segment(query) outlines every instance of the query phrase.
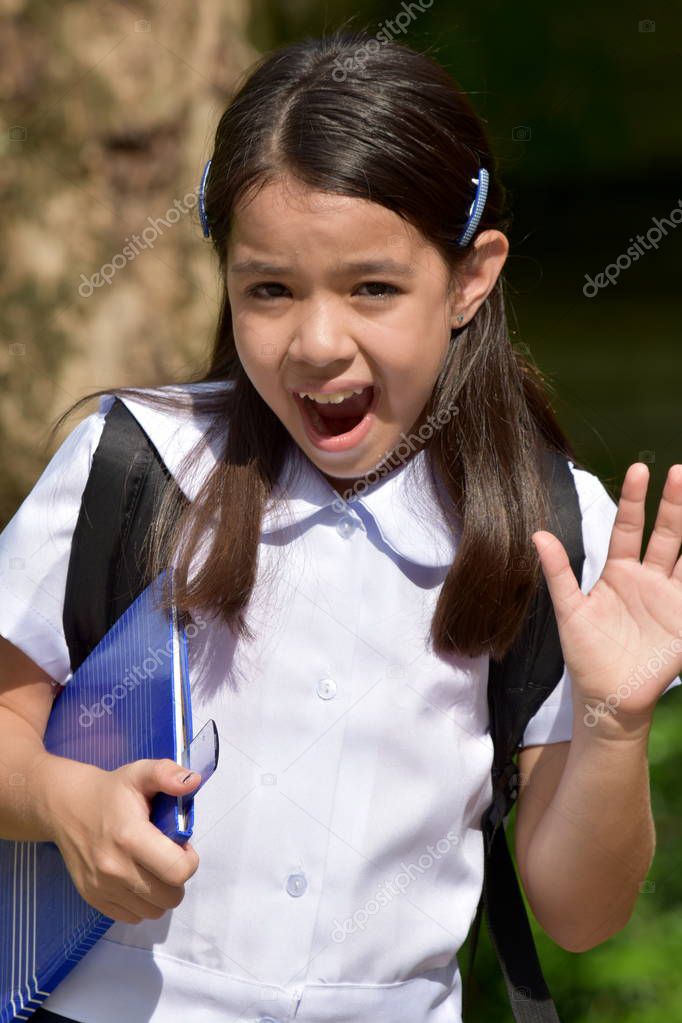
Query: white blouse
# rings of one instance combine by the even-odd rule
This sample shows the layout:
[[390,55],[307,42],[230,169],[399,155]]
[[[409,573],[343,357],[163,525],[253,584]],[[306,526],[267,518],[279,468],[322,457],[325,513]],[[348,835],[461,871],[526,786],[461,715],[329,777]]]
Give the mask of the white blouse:
[[[212,717],[220,735],[220,761],[215,775],[196,796],[193,844],[201,860],[180,905],[157,920],[115,924],[45,1001],[45,1007],[84,1023],[285,1023],[397,1023],[461,1023],[461,982],[457,956],[475,914],[484,876],[480,817],[491,800],[492,747],[486,697],[488,659],[433,654],[426,640],[439,591],[457,548],[440,513],[422,451],[340,510],[337,491],[298,449],[280,479],[276,496],[289,495],[289,505],[271,501],[262,524],[257,581],[246,615],[256,641],[238,641],[228,627],[206,619],[189,645],[195,730]],[[59,682],[68,683],[71,668],[61,620],[70,545],[92,459],[113,397],[108,395],[65,439],[0,537],[0,632]],[[188,479],[178,479],[179,463],[206,424],[188,412],[172,414],[124,399],[189,498],[194,497],[215,457],[209,452]],[[604,567],[616,506],[597,477],[572,465],[582,511],[585,560],[581,590],[589,592]],[[523,745],[571,739],[571,681],[566,673],[528,725]],[[296,461],[303,470],[297,480],[287,476]]]

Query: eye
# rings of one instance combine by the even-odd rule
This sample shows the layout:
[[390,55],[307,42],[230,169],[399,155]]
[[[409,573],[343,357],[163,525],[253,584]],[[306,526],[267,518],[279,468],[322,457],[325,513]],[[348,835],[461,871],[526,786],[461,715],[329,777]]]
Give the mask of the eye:
[[[262,289],[278,289],[288,290],[285,286],[275,282],[262,282],[248,287],[245,293],[248,297],[265,301],[273,300],[282,297],[282,294],[263,293]],[[365,296],[382,301],[385,301],[400,293],[400,289],[384,282],[366,282],[358,287],[360,288],[379,289],[384,293],[375,293]]]
[[366,297],[376,298],[380,300],[386,300],[400,293],[399,288],[384,282],[366,282],[360,286],[361,288],[390,289],[388,294],[374,294]]
[[245,294],[250,297],[267,301],[270,299],[278,298],[282,295],[264,295],[259,293],[259,289],[264,288],[286,288],[282,285],[275,282],[263,282],[247,288]]

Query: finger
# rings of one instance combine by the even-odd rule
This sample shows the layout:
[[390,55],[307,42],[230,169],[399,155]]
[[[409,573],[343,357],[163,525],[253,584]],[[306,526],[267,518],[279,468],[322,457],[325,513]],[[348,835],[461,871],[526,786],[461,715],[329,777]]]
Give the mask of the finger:
[[[112,847],[108,848],[108,854],[120,869],[120,874],[109,874],[106,887],[119,893],[122,885],[135,896],[134,901],[140,909],[152,910],[154,914],[145,912],[148,917],[178,906],[184,897],[184,877],[175,877],[170,881],[159,876],[161,872],[158,866],[158,854],[154,860],[156,868],[149,871],[139,860],[139,838],[136,833],[136,842],[134,850]],[[179,847],[164,835],[150,822],[146,822],[156,835],[160,836],[172,846],[171,852]],[[131,858],[138,875],[130,878],[131,868]],[[198,856],[192,848],[192,864],[198,863]],[[113,898],[109,905],[125,908]],[[81,861],[87,863],[83,856],[79,851]],[[195,864],[193,872],[198,868]]]
[[626,471],[608,550],[607,559],[640,560],[645,515],[645,500],[649,479],[648,465],[639,462],[631,464]]
[[537,549],[558,623],[565,619],[584,602],[585,597],[580,588],[573,572],[565,549],[557,537],[546,531],[537,531],[531,537]]
[[141,903],[148,909],[165,911],[178,906],[184,897],[184,885],[171,887],[160,880],[153,874],[136,864],[138,871],[138,876],[132,879],[132,883],[126,883],[126,889],[141,899]]
[[115,918],[128,923],[139,923],[146,919],[159,919],[167,910],[148,903],[142,897],[131,894],[124,903],[111,900],[102,903],[102,911],[111,916],[115,914]]
[[652,533],[647,546],[643,562],[646,566],[667,576],[672,574],[678,558],[682,533],[682,465],[672,465],[668,472]]
[[134,888],[128,888],[125,897],[125,901],[121,904],[125,910],[137,916],[147,919],[160,919],[171,907],[167,907],[159,906],[145,898],[139,887],[135,886]]
[[111,901],[104,901],[97,907],[99,911],[117,921],[134,924],[141,922],[141,917],[132,913],[122,905]]
[[185,847],[173,841],[149,821],[142,822],[135,834],[135,848],[132,854],[142,874],[148,880],[155,881],[157,890],[169,888],[183,884],[196,871],[198,864],[198,855],[192,846]]

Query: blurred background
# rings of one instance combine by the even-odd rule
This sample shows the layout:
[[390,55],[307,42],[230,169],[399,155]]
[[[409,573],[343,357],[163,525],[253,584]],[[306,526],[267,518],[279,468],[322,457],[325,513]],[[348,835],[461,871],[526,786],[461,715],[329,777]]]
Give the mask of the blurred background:
[[[679,127],[682,8],[679,3],[623,2],[616,6],[485,3],[316,0],[204,0],[200,3],[0,0],[0,190],[4,223],[0,239],[0,529],[8,521],[65,435],[95,404],[71,417],[51,446],[46,436],[57,415],[88,390],[126,384],[146,386],[181,379],[205,358],[218,310],[215,266],[192,203],[219,116],[243,74],[262,51],[345,25],[377,32],[382,28],[443,62],[467,92],[486,125],[514,211],[507,275],[511,340],[528,351],[547,377],[558,415],[576,446],[578,459],[618,498],[627,465],[644,460],[650,468],[646,545],[668,468],[682,459],[680,285],[682,230],[670,216],[682,208],[682,138]],[[532,923],[545,973],[564,1023],[666,1023],[682,1019],[682,897],[681,844],[682,708],[678,687],[660,702],[652,732],[649,753],[658,850],[632,920],[620,935],[581,956],[563,952]],[[477,1002],[468,1023],[512,1020],[496,961],[483,928],[477,963]],[[644,254],[630,261],[626,252],[639,234]],[[610,263],[612,282],[593,283]],[[108,284],[92,276],[108,264]]]

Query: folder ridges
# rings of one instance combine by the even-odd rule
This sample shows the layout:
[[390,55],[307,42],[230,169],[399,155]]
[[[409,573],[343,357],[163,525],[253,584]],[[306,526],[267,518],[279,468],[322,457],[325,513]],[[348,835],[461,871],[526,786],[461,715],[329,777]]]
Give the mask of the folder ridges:
[[[140,758],[167,758],[180,761],[186,742],[192,741],[192,726],[186,633],[177,623],[174,607],[167,613],[158,606],[165,571],[138,596],[76,670],[67,684],[56,696],[43,740],[46,751],[111,771]],[[27,1020],[116,921],[89,905],[78,892],[55,842],[26,842],[0,839],[0,1023]],[[150,819],[171,839],[181,843],[191,836],[194,819],[194,801],[188,801],[186,828],[181,827],[179,798],[160,793],[153,798]],[[184,733],[177,703],[179,691],[185,720]]]

